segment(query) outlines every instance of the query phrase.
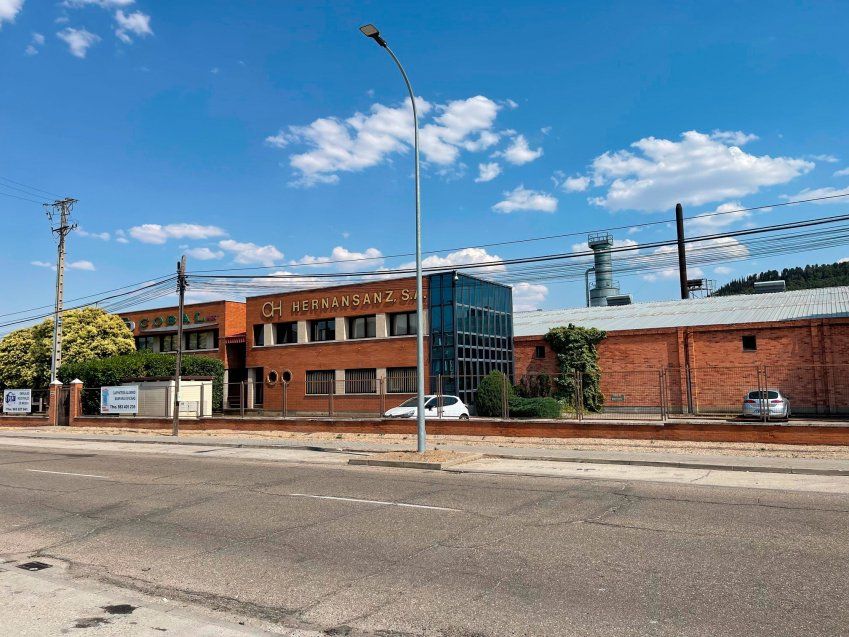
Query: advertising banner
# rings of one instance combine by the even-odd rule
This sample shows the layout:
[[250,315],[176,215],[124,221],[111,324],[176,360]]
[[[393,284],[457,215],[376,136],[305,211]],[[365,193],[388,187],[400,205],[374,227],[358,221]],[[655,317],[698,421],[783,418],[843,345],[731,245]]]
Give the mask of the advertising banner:
[[3,413],[30,414],[32,401],[31,396],[31,389],[5,389],[3,397]]
[[138,414],[138,395],[139,389],[138,385],[132,385],[130,386],[119,386],[101,387],[101,391],[100,414]]

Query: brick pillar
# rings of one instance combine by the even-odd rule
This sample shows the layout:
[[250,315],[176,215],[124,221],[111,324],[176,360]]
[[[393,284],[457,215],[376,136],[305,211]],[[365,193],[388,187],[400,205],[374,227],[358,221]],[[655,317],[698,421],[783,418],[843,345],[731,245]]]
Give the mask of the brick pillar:
[[70,383],[69,412],[68,426],[74,426],[74,420],[82,415],[82,395],[83,381],[76,379]]
[[53,426],[58,426],[58,410],[60,390],[61,390],[63,386],[61,382],[57,380],[50,383],[49,388],[48,422],[48,425]]

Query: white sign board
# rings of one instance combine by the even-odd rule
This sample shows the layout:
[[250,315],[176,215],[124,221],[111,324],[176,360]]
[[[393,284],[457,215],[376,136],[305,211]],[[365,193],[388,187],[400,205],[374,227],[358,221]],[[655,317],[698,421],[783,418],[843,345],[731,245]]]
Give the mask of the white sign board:
[[5,389],[3,397],[3,413],[9,413],[27,414],[31,413],[31,389]]
[[138,385],[130,385],[128,386],[119,386],[101,387],[101,399],[100,414],[138,414],[138,395],[139,389]]

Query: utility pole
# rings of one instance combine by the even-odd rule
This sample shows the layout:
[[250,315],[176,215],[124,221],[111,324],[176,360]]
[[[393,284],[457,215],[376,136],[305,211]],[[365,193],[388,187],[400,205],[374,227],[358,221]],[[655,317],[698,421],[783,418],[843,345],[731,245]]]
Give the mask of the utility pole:
[[172,435],[178,437],[179,429],[179,398],[183,342],[183,324],[185,291],[187,287],[186,268],[186,257],[184,254],[177,266],[177,290],[179,295],[177,329],[177,343],[174,385]]
[[681,299],[689,299],[689,290],[687,274],[686,254],[684,230],[683,207],[679,202],[676,206],[676,218],[677,244],[679,268],[680,287]]
[[66,252],[65,241],[68,234],[77,227],[77,223],[70,223],[70,216],[73,205],[78,201],[72,198],[66,198],[61,200],[57,200],[50,204],[44,204],[47,216],[52,224],[58,216],[59,225],[52,228],[52,232],[58,236],[58,247],[56,273],[56,281],[51,366],[51,383],[56,381],[58,371],[61,365],[62,333],[61,323],[62,319],[64,287],[64,273]]

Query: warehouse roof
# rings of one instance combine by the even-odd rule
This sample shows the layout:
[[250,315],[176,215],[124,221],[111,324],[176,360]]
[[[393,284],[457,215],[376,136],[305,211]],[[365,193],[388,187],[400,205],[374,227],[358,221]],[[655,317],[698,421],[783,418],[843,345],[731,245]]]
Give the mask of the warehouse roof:
[[585,327],[593,327],[607,331],[748,323],[755,323],[824,318],[849,317],[849,286],[772,293],[723,296],[696,299],[643,303],[621,306],[581,308],[523,312],[516,312],[514,316],[514,336],[528,336],[545,334],[550,328],[572,324]]

